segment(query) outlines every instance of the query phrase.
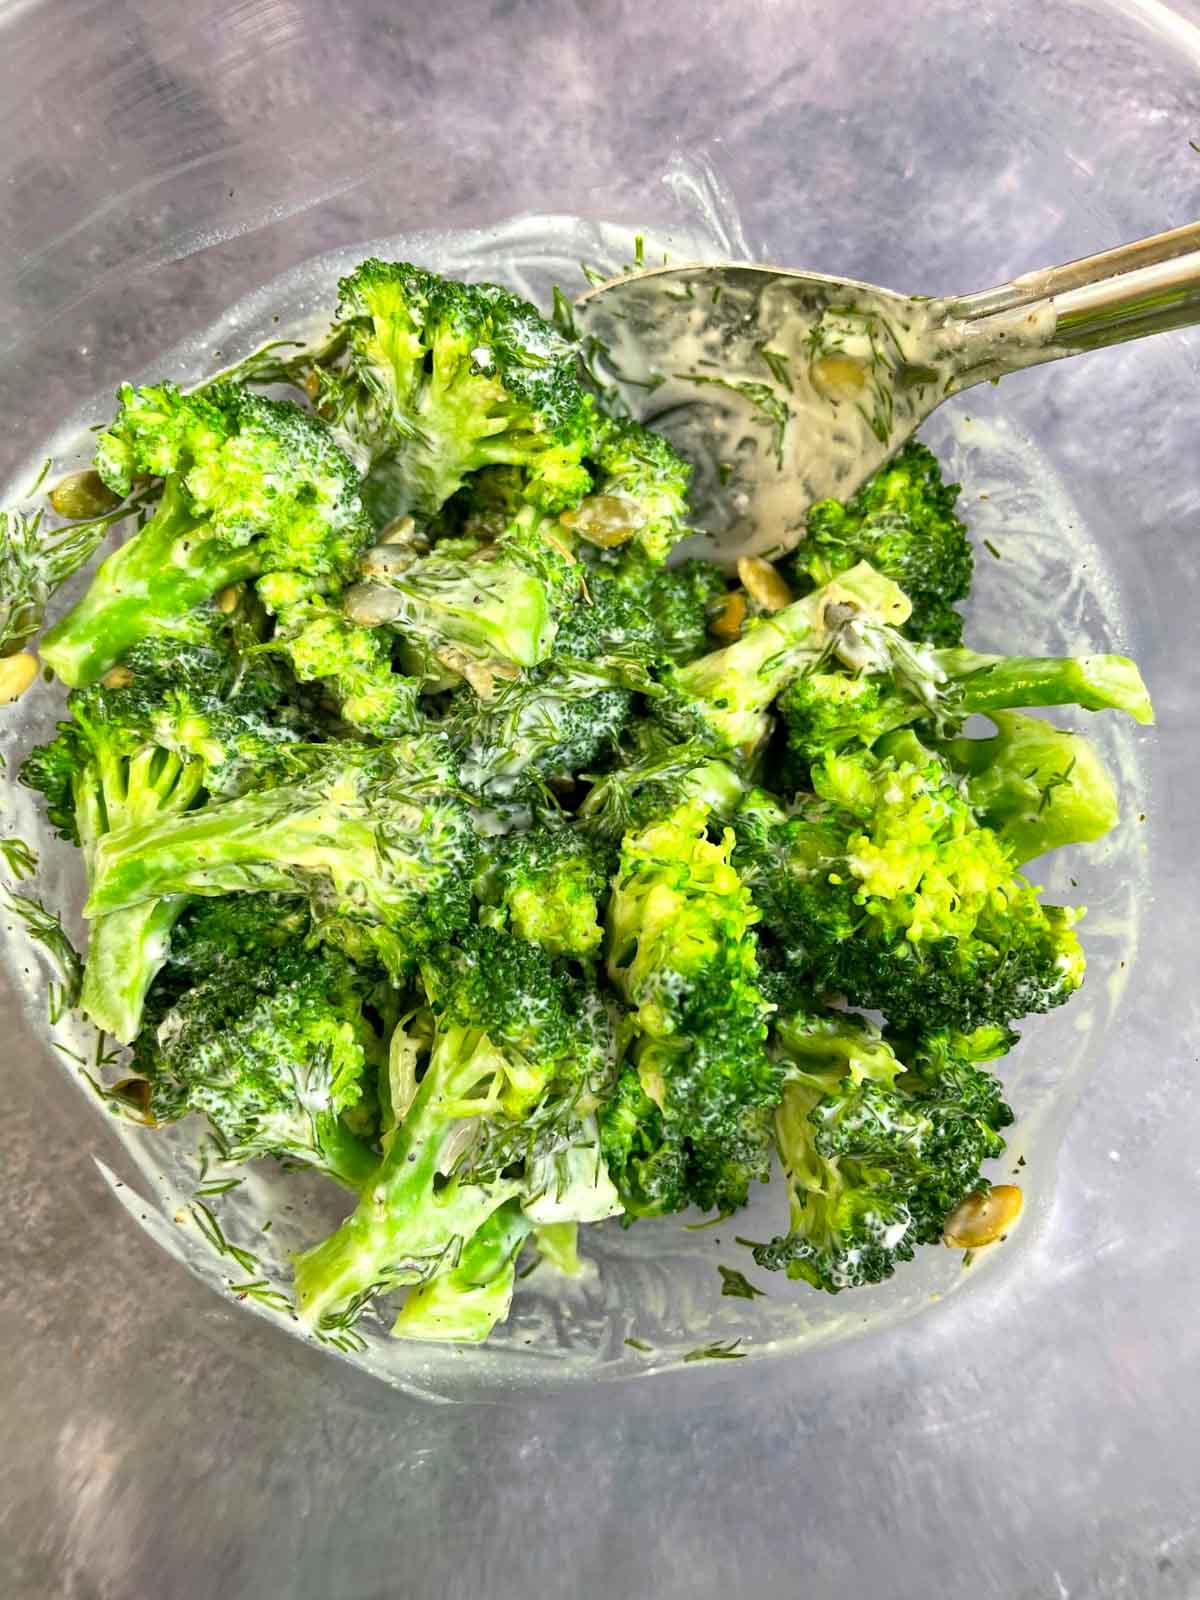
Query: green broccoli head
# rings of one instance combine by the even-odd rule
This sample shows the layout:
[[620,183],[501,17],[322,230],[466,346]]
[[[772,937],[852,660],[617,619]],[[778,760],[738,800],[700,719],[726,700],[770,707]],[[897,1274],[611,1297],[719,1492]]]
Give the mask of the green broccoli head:
[[798,1013],[783,1018],[775,1025],[773,1046],[788,1076],[775,1122],[775,1138],[790,1193],[790,1231],[753,1250],[758,1264],[832,1293],[884,1280],[922,1244],[939,1240],[946,1217],[964,1197],[982,1185],[981,1166],[1005,1149],[1000,1130],[1013,1120],[996,1080],[980,1063],[1004,1052],[1013,1038],[1000,1029],[965,1036],[944,1031],[893,1046],[870,1024],[851,1013]]
[[351,617],[376,625],[386,623],[414,647],[451,666],[463,660],[530,668],[547,657],[554,642],[561,614],[581,592],[582,571],[557,525],[527,506],[494,545],[473,548],[467,553],[446,553],[444,541],[432,554],[414,560],[404,545],[379,545],[363,562],[364,582],[355,586],[346,599]]
[[644,666],[638,657],[613,656],[592,661],[555,658],[515,680],[503,683],[486,703],[464,690],[455,701],[447,720],[448,733],[460,754],[462,783],[470,790],[487,801],[538,804],[544,797],[545,785],[552,780],[568,780],[592,767],[616,745],[632,714],[635,688],[644,680]]
[[728,584],[723,570],[709,561],[693,558],[656,571],[646,585],[644,603],[658,631],[662,653],[677,663],[686,663],[703,654],[709,646],[709,623],[714,611],[728,591]]
[[523,474],[523,498],[552,512],[576,503],[592,484],[584,461],[596,433],[595,409],[579,381],[573,347],[527,303],[496,286],[445,280],[410,264],[368,260],[341,283],[336,328],[343,332],[337,366],[323,377],[322,407],[349,431],[371,460],[364,493],[377,527],[406,512],[431,516],[475,473],[492,466],[512,466]]
[[186,634],[193,625],[192,613],[228,585],[274,571],[300,574],[322,590],[336,588],[350,576],[370,532],[362,510],[357,471],[321,422],[293,405],[255,395],[235,384],[219,384],[190,396],[167,383],[151,389],[122,388],[119,416],[98,442],[97,465],[115,490],[125,492],[135,473],[163,478],[162,498],[151,518],[101,565],[83,599],[44,636],[43,656],[56,673],[72,687],[96,681],[146,636]]
[[365,1076],[377,1069],[383,1048],[364,1011],[372,983],[337,952],[293,943],[222,963],[217,974],[202,979],[174,1000],[138,1053],[137,1064],[150,1080],[149,1109],[157,1121],[170,1122],[192,1111],[207,1116],[225,1161],[240,1162],[268,1155],[312,1165],[357,1189],[370,1178],[379,1160],[348,1128],[343,1119],[362,1100]]
[[[285,743],[298,737],[278,684],[262,664],[241,662],[215,626],[206,642],[150,638],[135,645],[121,667],[96,684],[70,693],[71,720],[61,724],[53,741],[31,752],[22,769],[22,782],[44,793],[51,824],[82,848],[90,879],[99,842],[113,833],[178,817],[197,801],[202,792],[236,792],[252,776],[255,781]],[[95,1025],[124,1043],[137,1033],[148,988],[166,956],[171,929],[186,904],[185,899],[148,897],[141,905],[98,920],[91,930],[80,1003]]]
[[597,418],[588,455],[598,474],[596,491],[563,516],[563,522],[582,538],[603,550],[620,550],[624,559],[632,553],[659,567],[677,542],[692,532],[687,523],[690,468],[663,437],[631,419]]
[[277,894],[233,893],[216,897],[199,898],[190,902],[172,937],[169,962],[155,988],[163,987],[173,995],[202,982],[218,979],[240,967],[268,963],[277,950],[312,942],[312,921],[306,901],[302,897]]
[[801,773],[815,760],[848,747],[873,745],[883,734],[920,718],[922,705],[898,692],[888,678],[831,671],[815,671],[799,676],[783,690],[777,705],[786,732],[787,750],[795,765],[791,770]]
[[352,1321],[371,1297],[399,1286],[428,1282],[456,1267],[490,1217],[515,1198],[526,1204],[545,1197],[547,1163],[577,1140],[581,1112],[607,1090],[614,1054],[609,1016],[592,990],[536,946],[495,929],[475,928],[429,957],[422,967],[436,1019],[434,1043],[424,1075],[386,1151],[376,1179],[352,1216],[327,1240],[299,1256],[296,1267],[298,1302],[305,1319],[327,1327]]
[[957,732],[971,713],[997,714],[1011,708],[1073,704],[1088,710],[1120,709],[1140,723],[1153,722],[1153,708],[1135,663],[1121,656],[1037,657],[986,655],[963,648],[931,649],[912,644],[893,626],[862,618],[835,653],[794,679],[780,696],[779,709],[786,727],[789,754],[799,767],[848,747],[870,745],[891,731],[911,724],[925,726],[940,739]]
[[689,1154],[683,1134],[645,1090],[636,1067],[628,1062],[622,1069],[600,1112],[601,1149],[608,1171],[620,1195],[624,1211],[630,1220],[685,1210],[692,1203],[689,1182]]
[[499,1103],[508,1116],[524,1116],[552,1087],[573,1097],[579,1092],[598,1093],[610,1071],[610,1031],[607,1015],[594,991],[536,944],[497,929],[478,926],[422,964],[426,987],[439,1026],[481,1029],[505,1060],[501,1076],[493,1086]]
[[544,824],[525,832],[507,834],[493,842],[485,891],[487,898],[496,902],[495,912],[518,938],[535,942],[552,955],[586,959],[596,954],[602,938],[598,905],[606,887],[609,853],[576,827]]
[[753,930],[759,915],[730,861],[734,835],[725,829],[718,844],[708,839],[706,806],[692,801],[624,840],[607,912],[606,952],[608,977],[631,1008],[636,1072],[647,1098],[659,1108],[669,1141],[683,1141],[687,1159],[687,1198],[707,1208],[732,1209],[746,1201],[749,1182],[765,1175],[768,1129],[756,1113],[777,1103],[780,1076],[764,1052],[768,1007],[758,987],[757,948]]
[[283,656],[300,683],[320,683],[330,694],[342,718],[359,732],[386,739],[418,731],[421,721],[419,705],[420,681],[393,670],[388,635],[353,622],[341,607],[313,590],[312,584],[294,574],[272,574],[260,581],[259,594],[275,618],[275,630],[267,648]]
[[955,512],[959,486],[943,484],[939,465],[929,449],[915,440],[909,442],[844,505],[834,500],[819,501],[808,512],[805,538],[792,560],[796,580],[820,586],[863,560],[897,583],[912,601],[912,614],[903,627],[908,638],[948,646],[960,643],[963,619],[953,607],[968,595],[973,574],[973,554],[965,528]]
[[353,960],[380,962],[401,978],[423,950],[468,924],[478,845],[469,810],[455,792],[453,764],[443,740],[433,734],[373,748],[346,743],[289,747],[266,787],[230,800],[215,801],[169,821],[125,829],[100,841],[86,915],[93,917],[152,898],[182,894],[216,895],[245,890],[306,895],[322,936],[339,944]]
[[707,741],[673,742],[658,724],[649,720],[634,720],[618,761],[594,781],[577,812],[580,825],[600,842],[615,848],[627,833],[639,830],[668,814],[687,801],[698,801],[709,809],[710,817],[727,822],[737,810],[748,786],[729,763],[712,757]]
[[663,637],[656,620],[645,607],[646,596],[606,571],[588,569],[582,589],[562,615],[554,642],[554,655],[580,660],[596,660],[614,656],[642,657],[649,666],[663,655]]
[[791,815],[763,791],[749,797],[735,820],[739,845],[734,859],[760,905],[780,962],[819,993],[844,996],[853,1004],[882,1010],[894,1023],[971,1029],[1050,1009],[1066,1000],[1082,981],[1084,960],[1073,926],[1079,912],[1041,904],[1036,890],[1017,874],[1010,850],[992,830],[979,824],[959,784],[945,765],[906,734],[912,744],[888,755],[867,752],[825,758],[811,768],[815,795],[799,798]]

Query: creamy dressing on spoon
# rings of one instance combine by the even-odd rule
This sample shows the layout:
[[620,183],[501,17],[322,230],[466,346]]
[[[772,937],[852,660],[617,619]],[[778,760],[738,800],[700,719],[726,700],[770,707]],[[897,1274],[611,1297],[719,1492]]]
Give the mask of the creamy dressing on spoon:
[[595,369],[631,414],[666,434],[693,464],[693,512],[703,533],[691,549],[733,567],[739,555],[777,556],[800,542],[807,507],[826,496],[846,497],[896,450],[943,398],[995,374],[1052,358],[1055,317],[1046,303],[973,323],[952,318],[947,301],[905,296],[859,283],[747,266],[700,265],[651,272],[585,298],[575,312]]

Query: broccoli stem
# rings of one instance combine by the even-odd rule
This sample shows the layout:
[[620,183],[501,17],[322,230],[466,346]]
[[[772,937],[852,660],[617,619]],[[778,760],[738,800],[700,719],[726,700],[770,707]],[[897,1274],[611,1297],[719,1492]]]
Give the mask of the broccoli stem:
[[187,535],[201,526],[179,481],[168,478],[159,510],[139,532],[105,559],[83,598],[44,636],[40,652],[45,663],[70,687],[86,686],[100,679],[139,641],[153,634],[177,632],[185,615],[227,585],[256,575],[259,560],[251,547],[232,548],[198,531],[192,541]]
[[765,710],[796,673],[807,656],[817,657],[835,636],[836,630],[860,612],[874,620],[895,626],[907,619],[911,607],[900,588],[862,561],[831,582],[758,623],[733,644],[702,657],[678,670],[673,680],[680,691],[707,706],[707,722],[729,748],[752,748],[767,730]]
[[574,1221],[560,1221],[540,1225],[534,1228],[534,1244],[541,1258],[558,1272],[569,1277],[578,1277],[583,1268],[578,1253],[578,1223]]
[[1134,661],[1119,655],[1101,655],[1076,658],[994,656],[961,648],[935,651],[937,663],[960,688],[964,711],[985,713],[1012,708],[1074,704],[1091,711],[1110,709],[1123,710],[1141,724],[1153,723],[1154,715],[1148,692]]
[[511,1179],[472,1184],[453,1177],[437,1188],[447,1142],[482,1105],[471,1096],[498,1072],[498,1057],[483,1032],[455,1025],[440,1035],[418,1091],[377,1171],[352,1215],[325,1241],[295,1257],[295,1288],[301,1317],[312,1326],[354,1313],[373,1292],[423,1281],[460,1241],[470,1240],[497,1209],[520,1193],[520,1183]]
[[515,1283],[516,1260],[532,1226],[521,1210],[519,1201],[512,1199],[492,1214],[464,1248],[456,1268],[410,1290],[392,1328],[393,1336],[410,1340],[482,1343],[509,1312]]
[[95,920],[90,934],[80,997],[81,1008],[95,1026],[122,1044],[130,1044],[139,1031],[145,1000],[152,982],[167,958],[170,933],[188,901],[184,895],[148,901]]
[[377,861],[379,842],[373,821],[341,815],[326,801],[305,810],[291,810],[276,792],[267,790],[206,806],[197,811],[109,834],[97,843],[92,891],[83,911],[94,918],[166,894],[217,894],[244,890],[296,892],[298,872],[341,878],[349,856],[368,868]]
[[1018,863],[1027,862],[1055,847],[1097,841],[1120,821],[1117,790],[1100,754],[1084,736],[1060,730],[1043,720],[998,709],[991,714],[997,732],[987,738],[955,738],[942,746],[952,764],[967,775],[967,795],[980,820],[1004,840]]
[[380,1158],[347,1127],[340,1116],[329,1115],[320,1119],[318,1136],[321,1154],[321,1170],[359,1195],[365,1190],[379,1170]]

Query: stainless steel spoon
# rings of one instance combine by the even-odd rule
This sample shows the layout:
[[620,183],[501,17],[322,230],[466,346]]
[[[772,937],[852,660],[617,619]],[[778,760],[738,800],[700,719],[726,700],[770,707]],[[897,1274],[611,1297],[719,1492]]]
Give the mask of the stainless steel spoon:
[[667,434],[694,466],[693,509],[709,554],[731,566],[741,554],[779,555],[800,540],[807,506],[831,494],[844,499],[893,454],[943,400],[970,387],[1027,367],[1200,321],[1200,224],[1192,224],[1071,263],[1029,273],[997,288],[954,298],[908,296],[861,282],[772,267],[730,263],[667,267],[614,279],[582,295],[574,310],[587,361],[600,381],[614,385],[631,414]]

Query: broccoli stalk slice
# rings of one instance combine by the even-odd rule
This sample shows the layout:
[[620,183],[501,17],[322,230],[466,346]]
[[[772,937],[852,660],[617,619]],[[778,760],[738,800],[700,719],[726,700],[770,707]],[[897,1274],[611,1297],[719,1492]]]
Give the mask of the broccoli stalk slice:
[[165,824],[148,823],[107,837],[98,845],[96,878],[84,910],[85,917],[97,917],[168,893],[223,894],[245,889],[261,892],[297,892],[306,877],[326,877],[345,890],[360,882],[365,896],[371,896],[373,869],[381,851],[377,826],[366,816],[338,816],[321,799],[306,807],[288,808],[277,792],[269,790],[207,805]]
[[517,1258],[533,1226],[514,1199],[494,1212],[464,1247],[456,1267],[410,1289],[392,1328],[392,1336],[408,1340],[481,1344],[508,1315],[514,1291]]
[[122,1044],[130,1044],[139,1032],[149,989],[168,956],[171,932],[189,902],[185,895],[146,901],[95,920],[89,935],[80,999],[80,1007],[96,1027]]
[[324,1113],[314,1118],[316,1158],[311,1163],[345,1187],[359,1194],[364,1193],[379,1169],[379,1156],[348,1128],[342,1116]]
[[[300,769],[296,781],[213,802],[172,820],[124,829],[98,842],[91,894],[84,915],[94,917],[167,894],[219,895],[244,890],[307,895],[321,936],[364,964],[381,961],[395,977],[403,977],[426,944],[446,938],[470,921],[470,887],[478,845],[467,806],[447,789],[449,774],[441,741],[413,739],[373,748],[344,744],[287,747],[287,759]],[[433,763],[422,774],[419,762]]]
[[912,644],[892,627],[860,624],[854,649],[844,640],[839,652],[855,670],[856,676],[832,663],[793,679],[780,697],[779,708],[788,731],[788,750],[806,764],[852,745],[872,745],[890,731],[927,720],[940,735],[949,736],[970,713],[992,714],[1006,708],[1076,704],[1088,710],[1118,709],[1143,722],[1154,720],[1149,697],[1134,662],[1119,656],[1064,658],[987,655],[965,649],[929,650]]
[[188,614],[225,586],[255,575],[259,561],[252,547],[232,548],[208,536],[180,481],[168,480],[157,512],[136,535],[105,558],[85,595],[60,622],[46,632],[39,650],[43,659],[63,682],[72,687],[95,682],[118,663],[137,642],[155,634],[189,634]]
[[956,738],[939,747],[955,769],[967,775],[967,795],[979,819],[1005,841],[1019,865],[1051,849],[1070,844],[1092,842],[1106,835],[1119,822],[1119,804],[1115,785],[1098,751],[1083,735],[1062,731],[1039,719],[1008,711],[990,711],[997,733],[985,738]]
[[449,1145],[470,1118],[486,1116],[499,1107],[490,1092],[505,1072],[505,1063],[482,1030],[456,1024],[439,1033],[424,1077],[374,1177],[351,1216],[326,1240],[295,1258],[295,1285],[300,1316],[312,1326],[332,1326],[340,1319],[353,1318],[374,1294],[428,1279],[458,1253],[500,1207],[521,1193],[521,1181],[502,1177],[478,1184],[452,1175],[439,1187]]
[[900,623],[909,615],[909,602],[897,585],[862,561],[820,589],[767,618],[729,646],[704,656],[668,675],[671,694],[661,713],[667,722],[702,729],[720,749],[752,751],[761,743],[771,725],[766,709],[790,680],[834,645],[841,631],[853,622]]
[[1154,723],[1152,702],[1135,662],[1120,655],[1101,655],[1072,658],[996,656],[959,648],[934,651],[933,656],[938,666],[959,689],[963,713],[1064,705],[1075,705],[1090,711],[1113,709],[1125,712],[1141,725]]
[[578,1223],[573,1221],[545,1223],[533,1229],[533,1242],[540,1258],[564,1276],[573,1278],[579,1276],[582,1266],[578,1252]]

